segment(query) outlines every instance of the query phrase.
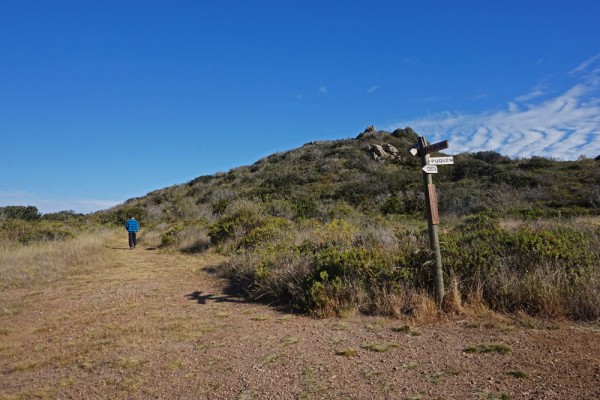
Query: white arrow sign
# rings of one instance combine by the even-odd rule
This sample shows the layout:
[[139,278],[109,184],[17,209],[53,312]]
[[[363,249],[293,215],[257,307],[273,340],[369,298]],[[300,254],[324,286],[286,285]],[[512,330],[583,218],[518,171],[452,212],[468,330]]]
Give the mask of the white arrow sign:
[[430,157],[428,161],[428,165],[443,165],[454,164],[453,158],[454,157],[451,156],[447,157]]
[[422,168],[422,170],[425,172],[429,174],[436,173],[438,173],[438,170],[436,165],[427,165]]

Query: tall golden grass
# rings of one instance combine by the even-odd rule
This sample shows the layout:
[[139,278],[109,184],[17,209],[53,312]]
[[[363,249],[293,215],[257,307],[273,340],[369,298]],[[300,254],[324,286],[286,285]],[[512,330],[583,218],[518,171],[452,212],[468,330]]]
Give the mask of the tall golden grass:
[[66,276],[91,270],[105,260],[108,254],[107,245],[114,232],[107,230],[98,230],[79,234],[76,238],[63,241],[49,241],[17,246],[13,245],[6,245],[0,246],[0,289],[22,287],[30,287],[49,283],[60,279]]

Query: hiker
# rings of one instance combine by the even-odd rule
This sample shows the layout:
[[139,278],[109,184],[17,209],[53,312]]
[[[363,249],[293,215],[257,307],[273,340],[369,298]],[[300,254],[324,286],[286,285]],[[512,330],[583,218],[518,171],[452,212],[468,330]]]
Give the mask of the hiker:
[[137,243],[136,234],[139,230],[139,225],[137,221],[138,220],[135,220],[133,216],[129,216],[129,218],[126,222],[125,227],[128,232],[129,240],[129,244],[130,250],[136,247]]

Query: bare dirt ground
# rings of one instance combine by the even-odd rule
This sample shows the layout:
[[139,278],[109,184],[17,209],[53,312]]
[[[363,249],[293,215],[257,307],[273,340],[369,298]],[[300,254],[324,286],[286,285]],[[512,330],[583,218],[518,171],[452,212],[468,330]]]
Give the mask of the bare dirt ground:
[[124,237],[107,244],[110,262],[102,267],[41,287],[0,291],[0,399],[446,399],[600,399],[600,330],[598,325],[505,318],[481,312],[420,326],[409,321],[356,315],[341,319],[316,320],[305,316],[286,313],[265,305],[247,303],[223,291],[225,284],[207,271],[224,260],[218,255],[191,256],[165,253],[149,248],[127,249]]

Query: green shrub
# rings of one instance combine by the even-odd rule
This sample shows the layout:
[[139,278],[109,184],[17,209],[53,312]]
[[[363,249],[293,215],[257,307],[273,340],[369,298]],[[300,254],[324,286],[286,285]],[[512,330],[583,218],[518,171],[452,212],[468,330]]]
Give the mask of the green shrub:
[[403,214],[404,212],[404,204],[402,200],[402,199],[397,196],[392,196],[394,197],[391,197],[387,200],[386,201],[381,208],[381,211],[385,214]]
[[229,215],[224,215],[208,228],[208,234],[213,244],[219,244],[224,242],[227,240],[242,236],[261,225],[261,218],[255,211],[248,208],[242,208]]
[[341,277],[358,277],[362,279],[369,279],[373,280],[386,269],[387,264],[383,255],[377,252],[372,252],[360,247],[355,247],[345,250],[341,250],[331,247],[317,254],[316,266],[319,277],[322,272],[327,272],[327,276],[332,278]]
[[498,153],[494,151],[481,151],[472,154],[472,158],[483,161],[490,164],[503,164],[510,163],[511,159]]
[[177,234],[183,230],[183,226],[179,225],[176,226],[171,228],[162,234],[161,237],[160,243],[162,247],[167,247],[177,242]]
[[74,212],[76,211],[68,210],[70,211],[61,211],[53,213],[49,213],[42,215],[42,219],[49,221],[74,222],[75,221],[82,220],[85,218],[84,214]]
[[381,210],[383,214],[413,214],[423,212],[424,208],[424,200],[423,196],[420,192],[412,191],[405,191],[403,192],[391,197],[382,205]]
[[398,264],[394,258],[377,249],[368,250],[362,247],[354,247],[343,249],[336,247],[328,247],[315,254],[314,262],[311,275],[307,276],[303,286],[305,295],[301,304],[302,307],[320,316],[339,314],[348,308],[357,307],[363,311],[370,310],[376,312],[380,311],[376,305],[381,301],[380,297],[383,293],[394,294],[401,287],[403,283],[411,279],[412,275],[409,269]]
[[18,242],[26,245],[34,242],[51,241],[61,241],[69,239],[75,236],[71,228],[59,222],[35,221],[28,221],[17,219],[12,219],[0,223],[0,237],[11,242]]
[[242,248],[249,249],[257,247],[261,244],[274,239],[278,232],[290,226],[290,222],[286,219],[273,217],[269,217],[261,221],[259,225],[250,230],[247,234],[240,238],[238,244],[238,248]]
[[295,219],[304,219],[313,218],[317,217],[317,210],[318,210],[316,201],[312,197],[308,196],[298,196],[292,200],[292,207],[294,211],[295,215]]
[[32,242],[49,241],[60,241],[72,238],[74,237],[74,234],[68,231],[60,229],[48,229],[42,228],[33,230],[27,234],[19,238],[19,241],[24,244],[27,244]]
[[40,219],[41,214],[35,206],[6,206],[4,207],[0,207],[0,219],[16,219],[26,221],[35,221]]
[[499,166],[475,158],[468,154],[462,154],[455,157],[455,163],[453,167],[453,180],[457,181],[462,179],[494,176],[500,172]]
[[224,213],[230,203],[230,199],[222,199],[215,201],[212,205],[212,212],[215,214],[220,215]]

